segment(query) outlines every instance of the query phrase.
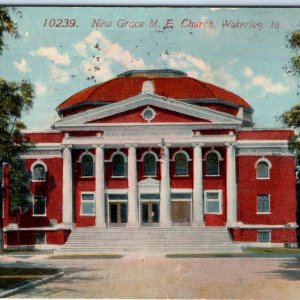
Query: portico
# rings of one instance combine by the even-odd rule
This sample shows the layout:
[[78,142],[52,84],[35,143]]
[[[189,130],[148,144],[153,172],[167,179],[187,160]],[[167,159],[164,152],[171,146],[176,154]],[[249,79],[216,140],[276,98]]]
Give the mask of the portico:
[[[88,138],[89,144],[82,145],[82,139],[79,140],[70,133],[64,139],[65,146],[63,152],[63,175],[63,216],[64,224],[69,225],[74,222],[71,218],[75,200],[72,186],[74,171],[70,162],[73,152],[85,150],[88,154],[94,152],[95,159],[94,163],[95,173],[91,179],[95,181],[94,214],[96,227],[123,226],[129,227],[152,226],[158,226],[164,228],[181,225],[187,225],[195,227],[204,226],[205,209],[204,188],[204,178],[217,178],[221,176],[208,175],[204,169],[206,162],[203,152],[208,153],[213,149],[222,148],[226,154],[221,160],[228,174],[226,178],[227,194],[223,193],[220,206],[227,202],[226,224],[233,227],[236,222],[236,204],[237,198],[236,191],[235,166],[234,135],[230,134],[222,136],[217,143],[214,137],[200,136],[196,133],[190,138],[194,142],[183,142],[181,137],[175,142],[173,138],[167,136],[159,141],[150,143],[151,137],[144,143],[137,139],[132,144],[118,144],[105,136]],[[125,161],[127,171],[122,178],[127,182],[127,186],[123,188],[111,188],[106,185],[107,167],[111,162],[106,159],[105,151],[119,152],[123,154],[122,149],[127,149]],[[170,153],[184,153],[183,149],[190,149],[191,156],[188,160],[189,169],[187,175],[176,175],[170,171],[170,166],[175,164],[174,157],[170,157]],[[154,164],[159,171],[155,176],[144,176],[142,180],[138,174],[145,163],[142,157],[151,152],[153,148],[159,153]],[[188,187],[181,187],[172,186],[171,179],[189,179],[193,183]],[[140,153],[141,158],[137,157],[137,152]],[[223,213],[222,206],[219,210]],[[115,180],[121,179],[116,176]]]

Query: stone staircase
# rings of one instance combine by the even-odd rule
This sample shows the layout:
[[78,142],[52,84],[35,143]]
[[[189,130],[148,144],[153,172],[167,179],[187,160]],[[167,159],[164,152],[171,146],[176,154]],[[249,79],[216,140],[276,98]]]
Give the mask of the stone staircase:
[[86,228],[75,228],[70,235],[68,240],[65,245],[55,251],[55,254],[83,254],[110,253],[117,254],[140,253],[151,253],[176,254],[192,253],[241,252],[241,247],[233,243],[227,230],[226,227],[202,227],[198,228],[184,227],[161,228],[157,227],[127,228],[123,227],[111,228]]

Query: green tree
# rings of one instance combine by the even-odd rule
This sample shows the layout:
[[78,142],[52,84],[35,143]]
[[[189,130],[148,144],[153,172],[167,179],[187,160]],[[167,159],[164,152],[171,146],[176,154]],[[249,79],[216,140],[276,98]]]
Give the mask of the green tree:
[[[294,30],[287,38],[287,47],[291,49],[292,53],[290,60],[288,64],[285,68],[285,71],[292,76],[296,77],[299,81],[300,75],[300,30]],[[300,127],[300,104],[297,104],[289,110],[283,113],[280,118],[284,124],[290,127]],[[297,137],[295,136],[290,139],[290,148],[294,149],[296,153],[298,160],[300,157],[300,144]],[[298,95],[300,94],[300,88],[299,90]],[[298,82],[298,89],[300,87]]]
[[[21,153],[33,145],[25,139],[21,132],[21,130],[26,128],[25,124],[21,121],[22,115],[31,109],[33,105],[34,95],[34,90],[32,85],[29,80],[23,80],[19,83],[12,81],[8,81],[0,77],[0,221],[0,252],[3,252],[3,227],[2,212],[3,192],[2,188],[3,172],[3,164],[7,162],[10,166],[10,189],[11,208],[21,207],[23,208],[27,206],[27,196],[29,193],[28,176],[24,164],[19,157]],[[5,48],[7,47],[3,40],[6,33],[15,38],[18,37],[17,25],[13,21],[10,16],[8,7],[0,7],[0,56]]]

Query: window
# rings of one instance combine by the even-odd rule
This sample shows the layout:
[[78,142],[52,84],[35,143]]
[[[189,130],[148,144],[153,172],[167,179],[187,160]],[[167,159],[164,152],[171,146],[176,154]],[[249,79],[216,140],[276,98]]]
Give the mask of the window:
[[34,233],[34,238],[35,244],[45,244],[46,239],[45,234],[46,233]]
[[46,198],[42,196],[34,196],[33,199],[33,215],[36,216],[45,216],[46,214]]
[[215,152],[209,152],[206,158],[206,174],[209,175],[219,175],[219,158],[217,153]]
[[192,198],[192,194],[190,193],[171,193],[171,200],[174,201],[190,201]]
[[125,160],[124,156],[120,154],[115,154],[112,161],[113,165],[113,171],[112,175],[116,177],[126,177],[126,172],[127,174]]
[[95,202],[94,193],[82,193],[81,196],[81,215],[92,216],[96,215],[95,214]]
[[142,114],[143,118],[147,121],[152,121],[150,120],[154,119],[155,115],[155,111],[151,108],[146,108],[143,112]]
[[221,214],[222,212],[222,206],[221,208],[222,200],[221,202],[222,195],[221,191],[208,190],[204,192],[205,208],[205,213],[210,214]]
[[270,213],[270,196],[268,195],[258,195],[257,198],[257,212],[263,214],[263,213],[267,214]]
[[188,175],[188,160],[186,154],[185,154],[181,152],[179,153],[177,153],[175,157],[175,175],[180,176],[184,175]]
[[42,181],[46,180],[46,169],[44,165],[40,163],[38,163],[34,165],[33,170],[33,180],[37,180]]
[[260,161],[257,163],[256,170],[256,177],[260,179],[268,179],[269,177],[269,166],[268,162],[264,161]]
[[257,236],[258,242],[266,243],[264,242],[271,242],[271,232],[269,231],[258,231],[258,238]]
[[144,176],[156,176],[156,159],[154,155],[150,153],[147,153],[144,157],[144,161],[143,159],[144,165]]
[[81,159],[82,173],[81,175],[84,177],[94,176],[94,160],[92,156],[93,155],[88,154],[84,154]]

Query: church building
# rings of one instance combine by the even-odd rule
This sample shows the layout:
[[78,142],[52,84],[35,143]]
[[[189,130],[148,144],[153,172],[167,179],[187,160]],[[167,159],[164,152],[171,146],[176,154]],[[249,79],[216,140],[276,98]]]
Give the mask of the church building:
[[165,69],[161,70],[137,70],[125,72],[106,82],[89,87],[76,93],[60,104],[56,109],[60,119],[48,130],[24,131],[25,136],[34,143],[34,147],[21,155],[32,178],[30,184],[32,207],[24,212],[11,212],[9,201],[9,165],[5,169],[5,186],[3,215],[6,247],[42,245],[46,248],[62,248],[79,230],[92,231],[98,228],[101,232],[122,229],[122,232],[150,230],[160,232],[178,228],[199,233],[206,228],[221,228],[228,236],[230,243],[242,245],[286,245],[296,243],[296,196],[295,159],[288,147],[288,142],[293,133],[292,129],[255,129],[252,118],[253,109],[246,101],[237,95],[220,87],[194,79],[177,70]]

